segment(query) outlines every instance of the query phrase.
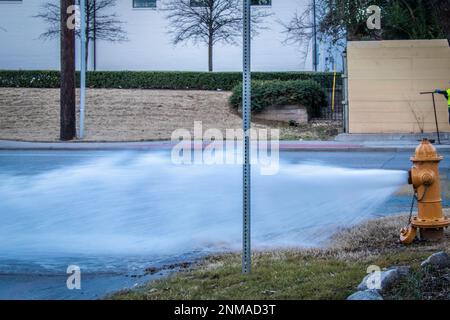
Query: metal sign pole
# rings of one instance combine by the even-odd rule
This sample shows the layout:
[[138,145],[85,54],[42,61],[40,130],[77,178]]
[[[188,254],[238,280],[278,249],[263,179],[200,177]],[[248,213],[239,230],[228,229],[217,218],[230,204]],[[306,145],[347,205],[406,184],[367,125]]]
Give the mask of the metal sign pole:
[[251,214],[250,202],[251,190],[251,176],[250,153],[250,149],[251,105],[251,19],[251,0],[244,0],[243,3],[243,100],[243,120],[244,142],[243,186],[243,242],[242,265],[242,274],[249,274],[251,271]]
[[85,103],[86,81],[86,40],[87,42],[86,35],[86,5],[85,0],[80,0],[80,36],[81,40],[80,45],[80,54],[81,58],[80,65],[80,131],[79,135],[81,140],[84,136],[84,131],[85,109]]
[[345,50],[342,54],[343,62],[343,72],[341,77],[343,78],[343,98],[342,102],[343,110],[343,128],[345,133],[349,133],[349,113],[348,108],[349,110],[348,89],[348,80],[347,53]]
[[441,144],[440,136],[440,132],[438,122],[436,108],[434,93],[436,92],[420,92],[421,95],[426,94],[430,94],[432,95],[432,99],[433,105],[434,113],[436,128],[437,132],[438,144]]
[[437,133],[438,142],[439,146],[441,143],[440,138],[440,134],[438,122],[436,108],[434,92],[432,94],[432,98],[434,111],[435,121]]
[[316,0],[313,0],[313,67],[314,71],[318,71],[318,62],[317,43],[317,27],[316,22],[317,24],[316,11]]

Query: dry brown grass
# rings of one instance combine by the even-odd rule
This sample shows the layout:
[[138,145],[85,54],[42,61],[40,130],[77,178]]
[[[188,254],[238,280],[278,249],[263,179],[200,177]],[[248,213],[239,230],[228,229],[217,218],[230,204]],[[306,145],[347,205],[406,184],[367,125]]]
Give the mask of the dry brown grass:
[[[147,90],[89,89],[87,93],[86,120],[86,141],[130,141],[170,139],[172,132],[180,128],[193,129],[194,121],[202,121],[205,130],[209,128],[217,128],[221,130],[227,128],[240,128],[241,124],[239,117],[230,112],[227,101],[230,94],[226,92],[191,91]],[[0,138],[35,141],[54,141],[58,139],[59,131],[59,89],[0,88]]]
[[330,247],[340,250],[354,252],[361,251],[378,252],[395,249],[399,247],[399,230],[406,224],[407,218],[407,214],[401,214],[399,215],[371,220],[362,223],[354,227],[341,229],[337,233],[333,235],[330,241]]
[[[202,91],[152,90],[88,89],[87,94],[85,141],[133,141],[170,140],[173,130],[183,128],[189,130],[192,134],[194,121],[202,121],[203,130],[214,128],[219,129],[225,135],[225,129],[240,129],[242,125],[242,119],[228,104],[229,92]],[[59,89],[0,88],[0,139],[11,140],[40,141],[56,141],[59,137]],[[262,123],[253,123],[253,128],[280,128],[280,139],[326,140],[336,134],[338,125],[324,122],[292,127],[285,125]]]
[[[427,243],[415,243],[414,245],[406,247],[399,242],[399,230],[407,224],[408,214],[405,213],[397,215],[368,221],[353,227],[346,229],[342,229],[332,236],[330,243],[331,248],[346,252],[369,252],[373,254],[401,251],[407,248],[411,250],[423,251],[436,250],[450,250],[450,230],[445,229],[445,238],[442,242],[436,243],[431,242]],[[450,208],[445,208],[444,212],[448,217],[450,214]]]
[[[332,238],[330,246],[324,248],[277,250],[253,252],[253,271],[250,276],[241,276],[241,256],[237,253],[230,253],[209,257],[202,261],[191,269],[132,290],[123,291],[108,297],[112,299],[281,299],[344,299],[354,291],[366,273],[368,265],[376,265],[382,268],[397,265],[409,265],[413,267],[413,273],[393,291],[385,297],[389,299],[447,297],[448,291],[442,281],[432,286],[424,284],[420,281],[427,278],[417,271],[421,261],[434,252],[450,249],[450,232],[446,230],[446,237],[442,243],[417,243],[405,247],[398,242],[399,230],[405,223],[407,215],[400,215],[372,220],[350,228],[339,230]],[[446,209],[446,215],[450,214],[450,210]]]

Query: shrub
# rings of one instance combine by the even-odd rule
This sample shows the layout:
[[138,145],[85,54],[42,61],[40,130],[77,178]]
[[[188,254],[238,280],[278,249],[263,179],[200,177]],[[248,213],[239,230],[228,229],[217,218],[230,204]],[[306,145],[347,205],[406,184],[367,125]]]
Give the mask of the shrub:
[[6,71],[0,70],[0,87],[14,87],[37,88],[54,88],[59,87],[60,75],[58,71]]
[[[252,81],[252,103],[251,107],[253,112],[260,112],[266,107],[270,106],[293,105],[301,105],[307,108],[309,116],[318,116],[320,112],[320,107],[326,103],[326,98],[321,86],[317,82],[310,80],[297,80],[283,81],[274,80],[270,81]],[[230,98],[230,104],[234,107],[239,109],[242,105],[242,85],[238,85],[234,87],[232,96]]]
[[[205,90],[230,90],[242,81],[242,74],[238,72],[181,72],[137,71],[94,71],[87,74],[87,86],[91,88],[112,88],[135,89],[175,89],[182,90],[186,89]],[[54,88],[59,88],[60,84],[60,75],[59,71],[46,71],[22,70],[16,71],[0,70],[0,87]],[[312,72],[253,72],[252,76],[254,80],[313,80],[325,87],[331,87],[333,75],[332,73]],[[341,77],[337,77],[338,81],[341,81]]]

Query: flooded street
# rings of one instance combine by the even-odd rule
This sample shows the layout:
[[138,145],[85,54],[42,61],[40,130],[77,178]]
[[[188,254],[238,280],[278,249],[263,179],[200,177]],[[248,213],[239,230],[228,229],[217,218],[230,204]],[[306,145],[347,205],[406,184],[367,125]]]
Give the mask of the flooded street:
[[[241,238],[241,170],[239,166],[178,166],[171,163],[169,154],[164,152],[59,151],[0,151],[0,244],[0,299],[96,299],[118,290],[131,287],[165,275],[207,254],[227,250],[239,250]],[[258,249],[290,247],[320,246],[337,227],[352,225],[366,219],[408,211],[412,194],[406,180],[406,172],[410,165],[408,153],[358,152],[281,152],[280,172],[273,176],[261,176],[256,169],[253,178],[253,246]],[[67,267],[71,265],[80,266],[82,290],[67,290]],[[448,155],[441,164],[444,207],[450,206],[448,179],[450,164]]]

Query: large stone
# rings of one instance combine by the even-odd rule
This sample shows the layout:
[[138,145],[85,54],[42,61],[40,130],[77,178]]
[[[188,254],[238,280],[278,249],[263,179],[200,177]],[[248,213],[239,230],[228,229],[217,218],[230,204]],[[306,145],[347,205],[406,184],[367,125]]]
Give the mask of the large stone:
[[396,269],[400,276],[403,277],[409,274],[411,269],[411,267],[409,266],[395,266],[388,269]]
[[433,254],[421,263],[422,268],[430,266],[441,269],[450,267],[450,258],[448,254],[442,251],[442,252],[435,253]]
[[374,272],[365,276],[361,283],[357,287],[358,290],[363,291],[369,289],[373,289],[383,291],[387,290],[390,288],[403,277],[409,273],[410,269],[408,266],[397,266],[399,267],[394,267],[378,272]]
[[300,124],[308,123],[308,113],[306,107],[302,106],[294,105],[287,105],[285,106],[271,106],[267,107],[262,111],[254,114],[251,116],[255,119],[274,121],[287,122],[285,123],[294,122]]
[[359,291],[358,291],[354,293],[347,298],[347,300],[383,300],[383,298],[380,293],[376,290],[367,289],[369,290]]

